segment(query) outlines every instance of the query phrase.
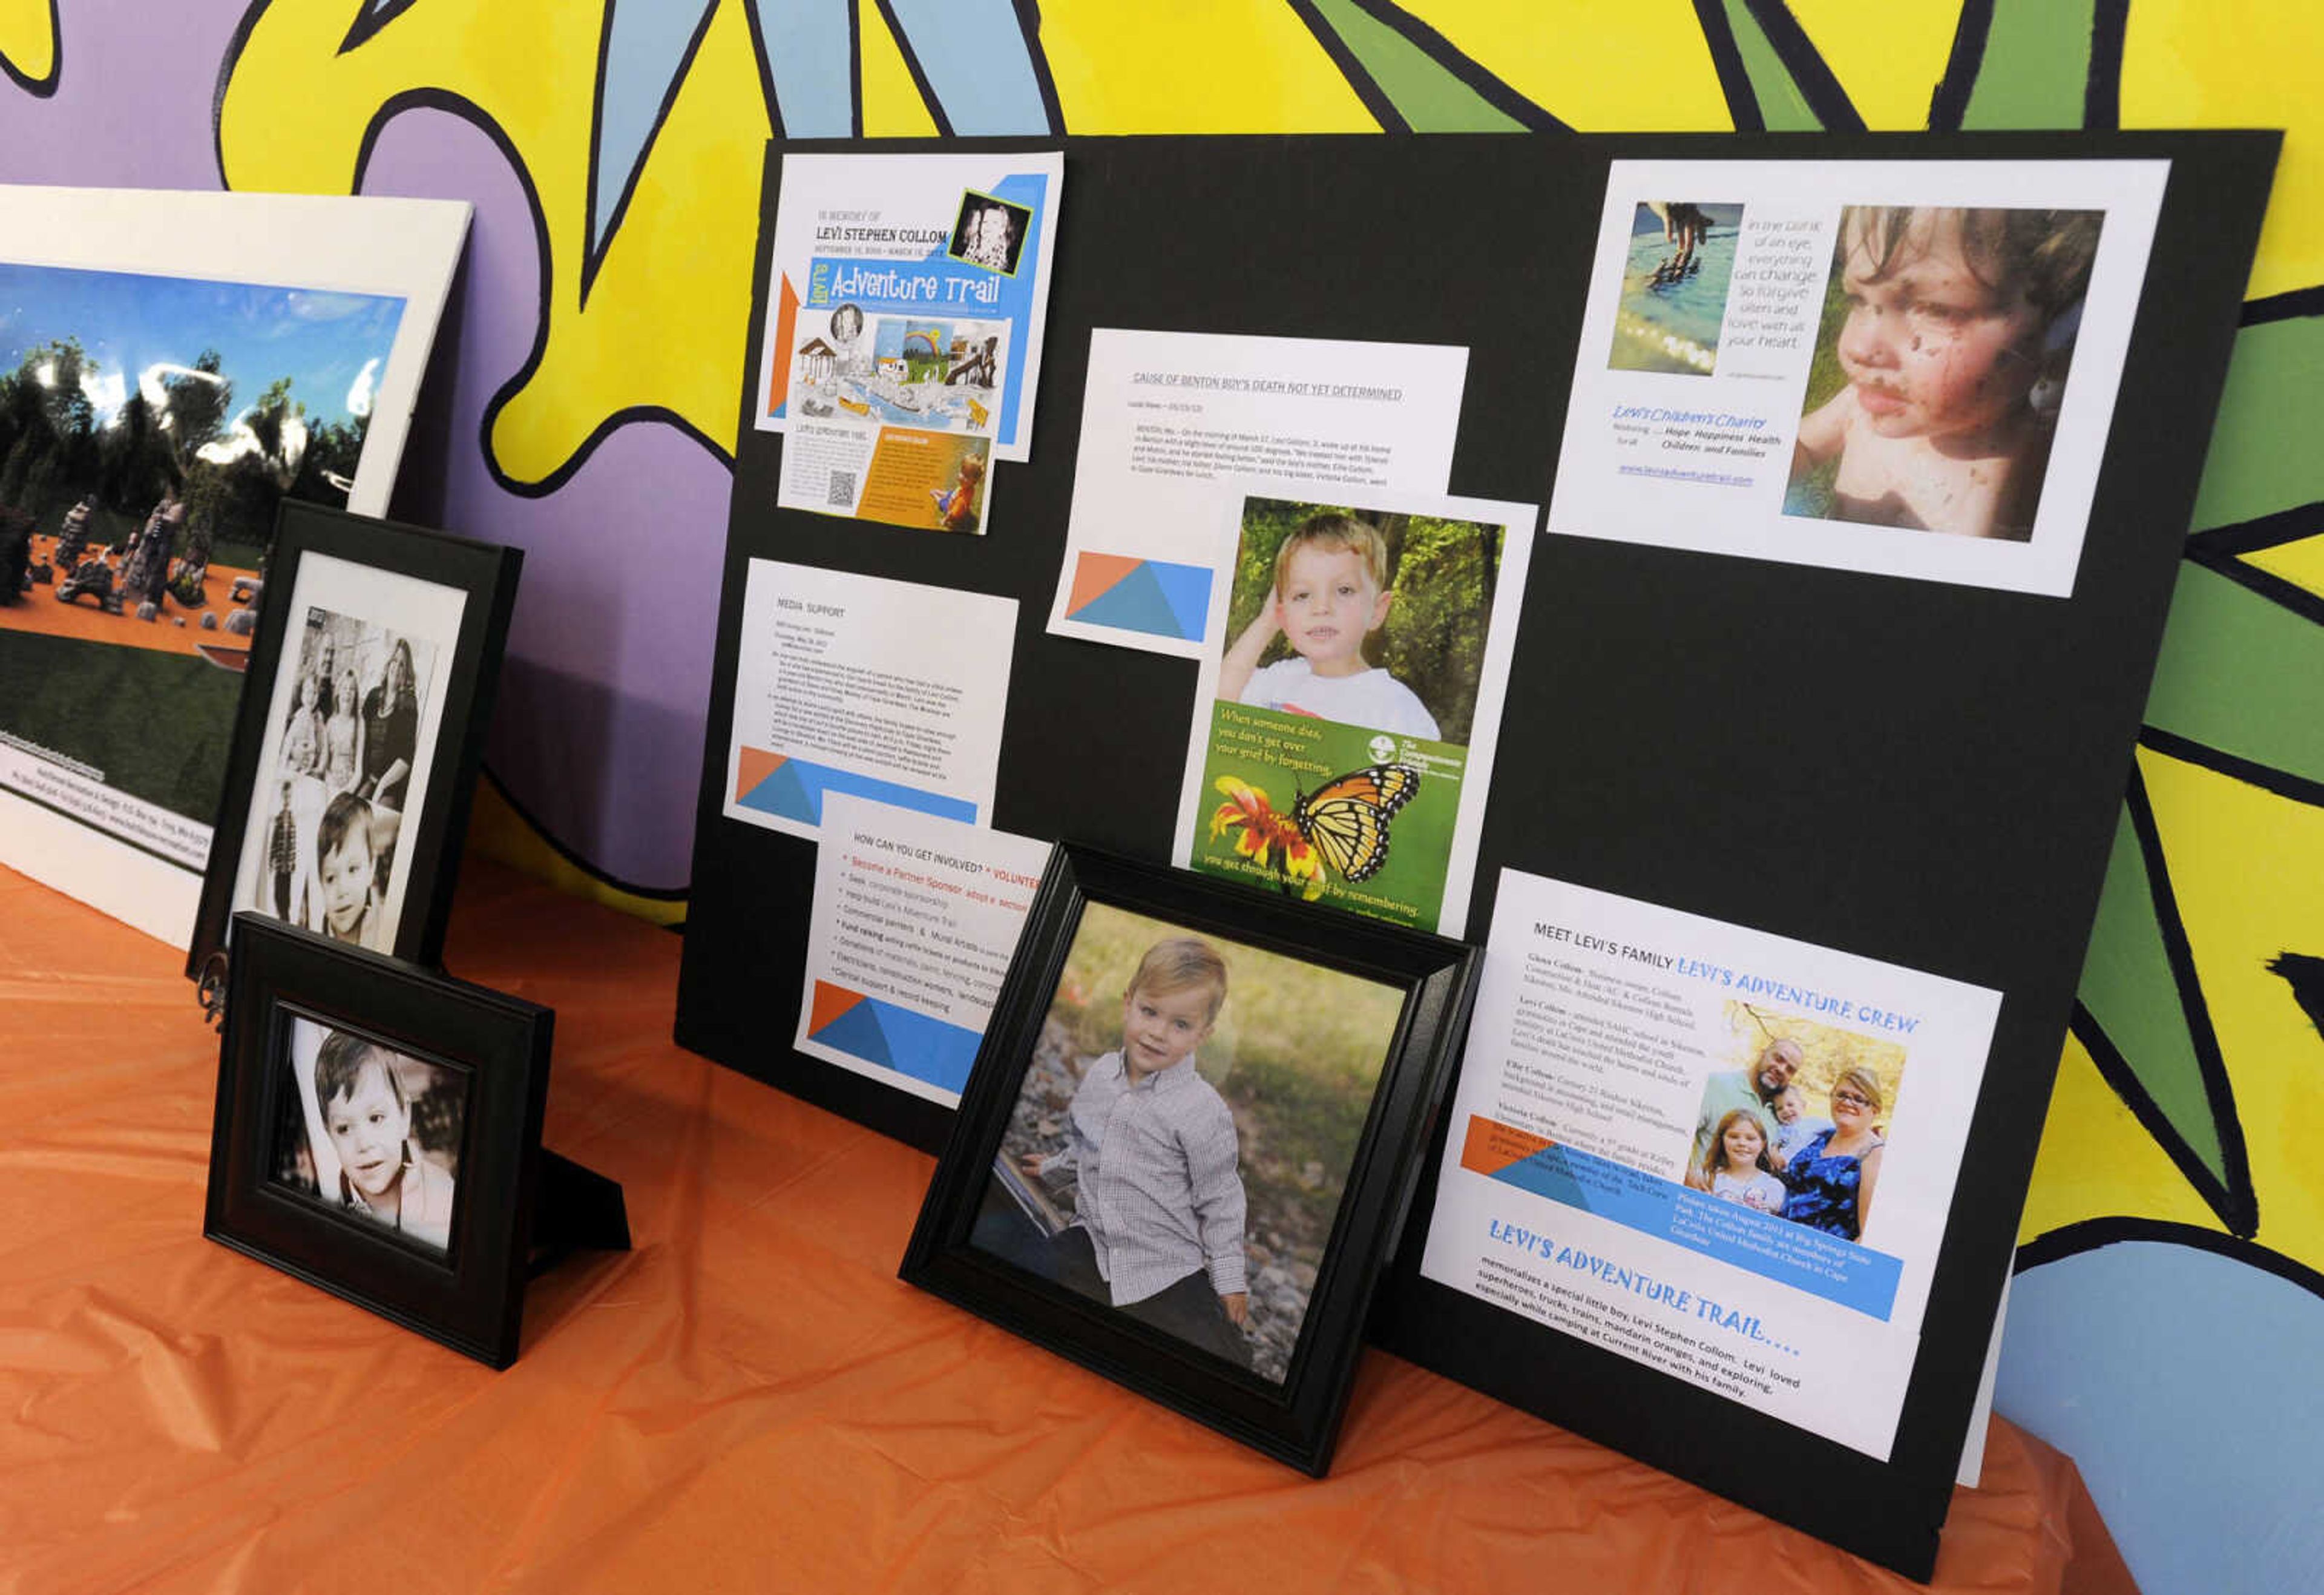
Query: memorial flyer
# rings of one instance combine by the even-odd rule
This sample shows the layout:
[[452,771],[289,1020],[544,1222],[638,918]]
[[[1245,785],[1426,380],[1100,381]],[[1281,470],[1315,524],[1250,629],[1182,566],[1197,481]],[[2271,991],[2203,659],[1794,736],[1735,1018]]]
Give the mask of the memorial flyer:
[[1016,600],[755,558],[746,576],[724,809],[724,816],[813,840],[820,834],[824,798],[835,791],[976,825],[989,824],[1018,608]]
[[777,502],[790,507],[955,532],[984,529],[991,462],[1028,458],[1063,161],[1055,152],[1016,154],[787,154],[783,160],[755,418],[759,429],[786,432]]
[[825,799],[802,1002],[794,1044],[798,1051],[948,1107],[956,1108],[1049,853],[1048,844],[834,791]]
[[1427,1277],[1878,1459],[1889,1457],[2000,999],[1988,989],[1509,870],[1501,876],[1475,1018],[1450,1115],[1448,1147],[1421,1268]]
[[1225,489],[1216,586],[1205,632],[1218,641],[1202,659],[1172,862],[1424,929],[1462,935],[1537,512],[1536,506],[1428,495],[1377,495],[1355,503],[1314,502],[1309,489],[1273,484],[1261,490]]
[[1611,167],[1548,522],[1550,531],[2058,596],[2070,595],[2168,171],[2168,161],[1615,161]]
[[1093,333],[1065,551],[1047,630],[1062,635],[1199,659],[1215,640],[1207,630],[1216,577],[1216,483],[1251,478],[1312,483],[1320,496],[1372,497],[1383,493],[1442,493],[1447,485],[1467,369],[1467,349],[1437,346],[1099,329]]

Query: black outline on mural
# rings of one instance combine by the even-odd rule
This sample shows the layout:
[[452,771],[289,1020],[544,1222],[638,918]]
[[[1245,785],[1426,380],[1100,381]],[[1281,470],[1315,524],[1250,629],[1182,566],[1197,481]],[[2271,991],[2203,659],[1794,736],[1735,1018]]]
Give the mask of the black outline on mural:
[[2118,131],[2120,126],[2120,94],[2130,0],[2092,0],[2089,73],[2085,92],[2084,127],[2091,131]]
[[[936,131],[936,135],[948,138],[955,135],[947,113],[920,62],[908,34],[893,10],[891,0],[873,0],[873,5],[901,58],[923,105]],[[861,92],[859,80],[857,121],[861,121]]]
[[2148,898],[2219,1146],[2224,1179],[2213,1174],[2180,1129],[2171,1122],[2110,1037],[2079,1000],[2070,1027],[2089,1052],[2101,1074],[2227,1229],[2242,1235],[2255,1234],[2260,1219],[2245,1139],[2230,1079],[2201,986],[2143,774],[2134,762],[2124,805],[2145,869]]
[[1865,132],[1866,124],[1840,82],[1784,0],[1742,0],[1745,11],[1755,21],[1823,131]]
[[2137,743],[2155,752],[2211,770],[2286,799],[2324,808],[2324,783],[2204,744],[2182,735],[2151,726],[2142,728]]
[[632,884],[615,876],[603,867],[590,862],[558,836],[514,795],[489,763],[479,763],[480,775],[531,835],[544,844],[558,857],[595,881],[621,893],[653,902],[685,904],[690,894],[690,886],[674,889],[651,888]]
[[1060,134],[1065,130],[1065,119],[1054,76],[1039,37],[1042,21],[1038,0],[1012,0],[1012,5],[1043,106],[1048,133]]
[[49,0],[49,22],[51,58],[46,76],[38,79],[29,76],[4,53],[0,53],[0,69],[23,90],[37,97],[46,98],[53,96],[60,85],[64,55],[64,40],[59,15],[59,0]]
[[586,309],[593,285],[614,239],[620,235],[629,205],[678,97],[688,77],[718,7],[719,0],[698,0],[703,11],[669,79],[601,236],[597,235],[596,224],[606,78],[613,23],[622,0],[610,0],[605,6],[593,86],[592,112],[583,226],[584,246],[579,285],[579,309]]
[[2324,502],[2314,502],[2191,534],[2186,544],[2186,558],[2320,626],[2324,626],[2324,596],[2247,562],[2242,556],[2324,534]]
[[1930,131],[1954,132],[1960,130],[1982,70],[1994,18],[1994,0],[1964,0],[1945,69],[1931,97],[1927,124]]
[[1529,130],[1540,132],[1571,132],[1572,128],[1461,50],[1438,30],[1390,0],[1347,0],[1355,8],[1398,35],[1490,106]]
[[358,13],[336,53],[342,56],[366,42],[389,24],[418,4],[416,0],[359,0]]
[[[758,69],[762,96],[773,136],[779,139],[793,136],[784,124],[770,51],[763,32],[757,0],[738,0],[743,12]],[[859,9],[852,3],[846,8],[849,34],[850,128],[847,136],[862,137],[861,36]]]
[[1349,44],[1322,14],[1313,0],[1285,0],[1289,10],[1297,17],[1382,131],[1404,134],[1414,131],[1408,120],[1372,77]]
[[1721,0],[1693,0],[1697,21],[1726,100],[1730,122],[1737,132],[1765,132],[1766,121]]
[[2267,971],[2282,979],[2289,988],[2294,1002],[2319,1034],[2319,1039],[2324,1039],[2324,959],[2312,954],[2293,953],[2287,948],[2266,964]]
[[2126,1240],[2181,1246],[2209,1252],[2271,1275],[2315,1295],[2324,1296],[2324,1274],[2255,1240],[2172,1221],[2119,1215],[2080,1221],[2047,1232],[2018,1247],[2012,1273],[2020,1274]]
[[2246,301],[2238,323],[2246,327],[2311,316],[2324,315],[2324,286],[2310,286]]

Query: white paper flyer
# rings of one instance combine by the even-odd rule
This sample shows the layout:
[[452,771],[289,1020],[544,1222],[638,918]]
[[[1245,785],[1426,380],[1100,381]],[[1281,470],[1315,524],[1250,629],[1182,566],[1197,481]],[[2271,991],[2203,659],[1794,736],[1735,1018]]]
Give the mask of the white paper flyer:
[[1246,478],[1303,482],[1323,495],[1360,498],[1384,492],[1441,493],[1447,487],[1469,353],[1452,346],[1094,329],[1064,561],[1047,628],[1057,634],[1194,659],[1204,655],[1215,580],[1218,483]]
[[1504,871],[1421,1271],[1432,1279],[1879,1459],[1889,1456],[2000,997],[1989,990],[1536,876]]
[[825,797],[837,791],[977,825],[990,823],[1018,606],[1012,599],[765,560],[752,560],[746,579],[724,810],[725,816],[814,840],[819,835]]
[[1050,851],[1048,844],[834,792],[825,798],[796,1047],[802,1052],[948,1107],[956,1107]]
[[1550,531],[2057,596],[2070,595],[2167,174],[2167,161],[1615,161],[1611,168],[1549,518]]

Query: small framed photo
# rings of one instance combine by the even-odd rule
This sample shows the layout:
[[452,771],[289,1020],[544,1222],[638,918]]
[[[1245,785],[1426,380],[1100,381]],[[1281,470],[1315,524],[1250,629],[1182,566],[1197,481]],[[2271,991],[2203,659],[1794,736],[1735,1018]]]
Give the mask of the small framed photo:
[[438,957],[521,563],[521,551],[286,501],[268,569],[187,969],[198,980],[226,945],[233,916],[247,911],[347,944],[432,965]]
[[964,190],[946,252],[952,259],[1006,276],[1014,276],[1033,218],[1032,207],[971,189]]
[[1476,949],[1426,935],[1066,844],[1056,851],[1028,917],[900,1272],[914,1283],[1308,1472],[1327,1471],[1373,1285],[1410,1199],[1431,1115],[1474,991]]
[[222,1053],[205,1219],[206,1235],[498,1368],[515,1360],[541,1159],[540,1144],[552,1037],[552,1011],[251,914],[239,916]]

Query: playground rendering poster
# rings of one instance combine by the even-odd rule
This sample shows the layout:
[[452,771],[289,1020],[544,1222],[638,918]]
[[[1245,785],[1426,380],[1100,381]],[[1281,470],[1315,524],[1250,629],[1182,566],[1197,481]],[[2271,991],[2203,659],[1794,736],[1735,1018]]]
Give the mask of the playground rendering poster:
[[386,507],[420,382],[468,221],[465,203],[0,187],[0,860],[180,947],[190,936],[279,502],[291,497],[377,515]]

